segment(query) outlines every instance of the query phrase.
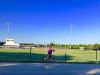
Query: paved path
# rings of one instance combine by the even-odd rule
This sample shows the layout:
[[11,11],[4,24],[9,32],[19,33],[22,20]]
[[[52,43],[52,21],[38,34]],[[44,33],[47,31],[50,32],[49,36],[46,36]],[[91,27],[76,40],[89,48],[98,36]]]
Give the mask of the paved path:
[[0,75],[100,75],[100,64],[72,64],[64,63],[66,64],[62,63],[57,63],[59,64],[55,63],[0,63]]

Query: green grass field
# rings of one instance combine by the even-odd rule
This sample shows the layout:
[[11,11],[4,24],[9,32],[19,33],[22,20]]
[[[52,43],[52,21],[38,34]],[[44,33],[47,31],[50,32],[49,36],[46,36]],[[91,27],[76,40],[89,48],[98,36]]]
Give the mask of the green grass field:
[[[56,50],[53,54],[53,61],[56,62],[81,62],[88,63],[89,61],[89,63],[97,61],[96,60],[96,51],[90,50],[74,50],[60,49],[56,49]],[[12,61],[16,62],[25,61],[29,62],[30,60],[30,49],[9,49],[5,48],[4,50],[4,48],[0,48],[0,61],[4,61],[4,62],[9,61],[13,62]],[[41,62],[41,60],[47,56],[47,48],[35,48],[33,49],[32,50],[31,57],[31,61],[34,62]],[[100,59],[100,53],[98,50],[97,54],[98,52],[97,60],[99,63]],[[66,53],[66,57],[65,55]]]

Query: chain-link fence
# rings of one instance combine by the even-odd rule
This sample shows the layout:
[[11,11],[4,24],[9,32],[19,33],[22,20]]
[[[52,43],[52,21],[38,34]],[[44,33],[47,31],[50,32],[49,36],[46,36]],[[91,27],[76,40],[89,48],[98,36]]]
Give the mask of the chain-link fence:
[[56,50],[54,53],[53,51],[52,58],[48,60],[45,60],[43,59],[47,57],[47,48],[30,48],[32,47],[25,49],[21,49],[5,48],[0,48],[0,62],[28,62],[35,63],[33,62],[38,63],[45,63],[49,62],[52,63],[50,62],[55,63],[99,63],[100,61],[100,51],[98,50],[78,50],[62,49],[56,49]]

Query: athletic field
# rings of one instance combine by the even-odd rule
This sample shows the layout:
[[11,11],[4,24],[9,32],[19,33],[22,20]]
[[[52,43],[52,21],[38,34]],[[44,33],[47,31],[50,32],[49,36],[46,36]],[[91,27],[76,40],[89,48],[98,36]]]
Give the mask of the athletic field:
[[[13,62],[11,61],[18,62],[31,62],[29,61],[34,62],[42,62],[42,59],[46,57],[47,55],[47,48],[35,48],[30,51],[30,49],[14,49],[0,48],[0,61],[7,62],[5,61]],[[79,63],[77,62],[82,63],[80,62],[87,63],[95,63],[97,60],[99,63],[100,59],[100,51],[97,51],[97,57],[96,55],[96,51],[90,50],[75,50],[61,49],[56,49],[56,50],[53,54],[52,58],[53,62],[72,62]]]

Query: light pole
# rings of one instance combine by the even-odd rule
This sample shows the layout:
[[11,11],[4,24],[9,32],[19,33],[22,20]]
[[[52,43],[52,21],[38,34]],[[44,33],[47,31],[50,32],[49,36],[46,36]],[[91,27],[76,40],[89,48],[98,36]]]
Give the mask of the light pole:
[[[47,31],[48,31],[46,27],[44,31],[45,31],[45,36],[47,36]],[[47,38],[46,40],[46,48],[48,44],[47,42]]]
[[10,23],[8,22],[5,24],[7,25],[8,33],[8,37],[9,39],[10,31]]
[[73,25],[70,25],[70,49],[72,49],[72,37]]

